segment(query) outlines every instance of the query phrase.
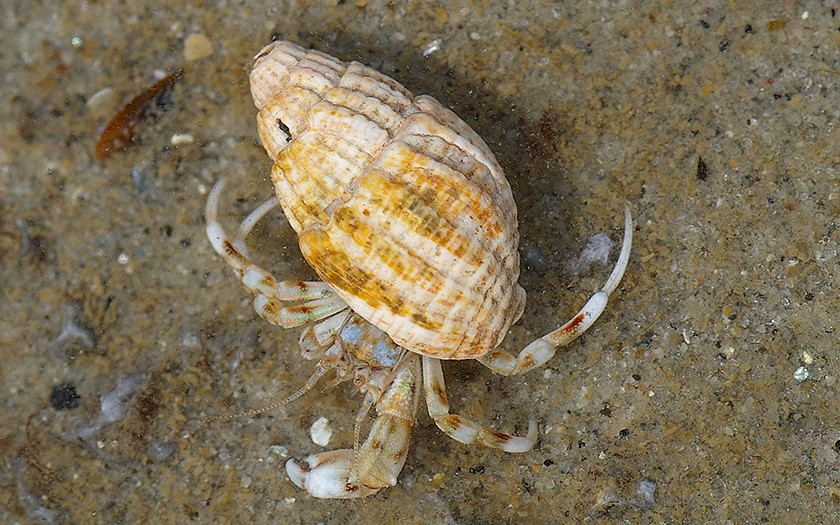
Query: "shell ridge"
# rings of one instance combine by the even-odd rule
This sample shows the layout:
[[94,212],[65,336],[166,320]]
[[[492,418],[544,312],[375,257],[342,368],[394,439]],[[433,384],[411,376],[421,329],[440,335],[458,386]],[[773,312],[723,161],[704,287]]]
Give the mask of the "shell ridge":
[[[423,235],[417,235],[417,231],[407,221],[390,221],[388,232],[394,230],[395,235],[389,237],[389,241],[401,246],[408,256],[419,262],[424,262],[428,269],[433,272],[438,281],[449,284],[452,289],[463,288],[463,283],[456,279],[464,273],[460,267],[468,265],[468,261],[463,257],[459,257],[436,239],[427,240]],[[366,219],[371,225],[382,226],[393,216],[387,212],[398,210],[398,203],[394,201],[392,205],[379,209],[380,213],[371,216]],[[432,253],[435,246],[446,252],[453,264],[446,265],[444,261],[437,264],[428,264],[434,261],[421,253]],[[392,173],[376,170],[376,174],[381,173],[392,184],[404,186],[413,184],[404,180],[395,180]],[[434,209],[432,201],[423,198],[422,192],[411,192],[430,209]],[[441,217],[453,231],[461,230],[445,217]],[[469,240],[471,236],[464,231],[463,238]],[[481,293],[479,289],[470,287],[469,291]],[[408,244],[411,239],[415,240],[415,244]],[[359,193],[358,197],[370,197]],[[483,263],[480,259],[475,262]],[[477,267],[477,271],[483,268]],[[451,286],[456,284],[460,286]]]
[[[468,204],[468,208],[478,205],[495,212],[494,216],[498,218],[494,227],[505,233],[509,233],[507,229],[503,227],[506,223],[507,216],[495,203],[495,194],[488,192],[486,186],[466,176],[465,174],[437,158],[430,155],[426,150],[415,152],[422,154],[437,166],[445,168],[456,175],[462,183],[466,183],[476,190],[477,198],[472,200],[466,200],[465,192],[459,192],[459,200]],[[485,240],[490,244],[485,246],[497,259],[500,263],[504,263],[504,258],[501,254],[509,243],[512,236],[500,237],[496,240],[483,236],[481,240]],[[448,145],[464,151],[456,145],[437,135],[430,135],[412,134],[404,137],[401,142],[405,143],[404,138],[421,137],[441,140]],[[485,231],[490,230],[489,217],[486,222],[478,223],[481,230]],[[484,201],[490,202],[491,206],[487,206]],[[410,149],[412,144],[406,144]],[[452,184],[450,187],[456,188]]]
[[[371,170],[360,177],[353,194],[345,204],[349,212],[356,212],[348,206],[364,205],[365,201],[370,202],[372,194],[366,188],[362,179],[374,177],[378,175],[387,178],[389,174],[376,170]],[[380,243],[384,251],[390,246],[396,246],[406,258],[416,261],[427,261],[414,248],[410,246],[399,235],[388,236],[386,243]],[[385,252],[371,253],[366,249],[365,245],[353,237],[353,232],[348,229],[342,229],[345,234],[364,250],[369,257],[377,257],[382,264],[393,272],[395,280],[405,280],[408,276],[404,272],[400,272],[383,257]],[[367,217],[361,216],[357,213],[353,213],[353,219],[362,222],[372,231],[382,231],[381,227],[386,217],[386,213],[373,214]],[[445,277],[436,267],[425,267],[427,271],[435,274],[439,281]],[[409,268],[423,267],[405,262],[402,266]],[[436,292],[435,290],[423,287],[433,297]],[[375,261],[369,261],[366,258],[365,263],[374,263],[370,266],[376,267]],[[337,213],[334,213],[331,218],[331,223],[335,220]],[[391,226],[397,222],[406,225],[401,221],[395,221]],[[341,229],[337,221],[335,226]],[[380,208],[380,212],[386,211]]]
[[[448,231],[462,232],[462,236],[468,239],[477,240],[485,251],[491,253],[500,266],[504,266],[504,259],[502,253],[504,245],[500,243],[496,246],[488,246],[489,238],[484,234],[487,224],[473,218],[467,223],[463,221],[459,223],[454,222],[445,214],[440,214],[441,219],[445,221]],[[451,175],[461,181],[476,187],[476,185],[467,179],[459,172],[429,156],[426,152],[413,150],[411,146],[401,141],[396,141],[412,151],[414,155],[423,157],[428,166],[422,166],[418,168],[423,174],[426,180],[441,179],[432,175],[441,173],[442,170],[447,170],[447,175]],[[409,180],[406,175],[399,179],[400,183],[417,190],[411,193],[422,197],[425,193],[424,188],[413,180]],[[474,209],[476,202],[468,200],[464,197],[465,192],[458,192],[454,200],[464,205],[467,210]],[[424,202],[432,208],[437,208],[431,200],[424,199]],[[452,203],[445,203],[441,208],[446,209],[450,207]],[[446,186],[457,191],[458,187],[452,184]],[[484,196],[480,187],[476,194]],[[450,250],[446,250],[454,255],[458,255]],[[488,199],[492,204],[492,199],[488,195]],[[457,220],[458,217],[451,218]],[[464,262],[462,258],[459,262]]]
[[[393,287],[393,283],[406,279],[406,275],[387,265],[379,266],[376,259],[382,259],[382,253],[373,254],[369,252],[365,242],[355,238],[353,228],[340,228],[336,224],[332,224],[338,231],[324,232],[335,245],[341,245],[350,260],[360,261],[356,269],[376,281],[382,283],[390,283],[391,287],[379,287],[386,290]],[[347,274],[329,264],[320,264],[316,262],[313,266],[322,278],[349,296],[348,302],[355,303],[357,299],[365,302],[369,311],[376,312],[378,304],[384,302],[388,305],[391,312],[397,313],[403,304],[400,300],[400,294],[367,296],[374,301],[365,300],[365,296],[361,291],[362,283],[349,282]],[[425,322],[425,330],[435,331],[438,337],[446,336],[453,341],[446,345],[446,357],[450,357],[458,352],[460,343],[456,346],[453,340],[463,341],[473,330],[462,331],[470,327],[464,324],[465,319],[461,316],[450,319],[446,318],[442,325],[433,326]],[[379,325],[382,329],[390,334],[398,343],[403,344],[398,336],[402,319],[398,317],[388,325]],[[375,324],[377,319],[368,314],[356,311]],[[434,354],[427,350],[425,354],[443,357],[437,349]],[[482,297],[486,296],[487,291],[475,290]],[[412,346],[408,340],[408,347],[417,351],[417,346]],[[433,298],[434,294],[433,290],[428,290],[428,295]],[[414,323],[420,323],[419,319],[413,318]],[[408,248],[403,247],[404,251],[409,252]],[[320,262],[327,262],[321,258]]]
[[[489,281],[482,286],[475,288],[474,291],[481,294],[481,306],[476,313],[482,313],[485,318],[492,316],[492,313],[482,309],[488,308],[486,307],[487,298],[494,289],[503,288],[500,278],[504,281],[509,281],[506,276],[500,275],[506,272],[496,272]],[[466,326],[462,326],[456,333],[459,333],[460,339],[458,346],[450,348],[450,353],[446,355],[449,357],[463,351],[463,342],[474,330],[471,329],[477,319],[464,319],[459,310],[458,315],[450,316],[446,316],[448,324],[453,324],[466,321]],[[478,235],[477,237],[485,250],[492,253],[497,262],[499,267],[515,271],[518,277],[518,252],[514,249],[508,257],[504,257],[500,250],[498,255],[493,251],[488,249],[484,244],[486,240],[484,235]],[[426,161],[433,164],[433,168],[439,169],[442,167],[452,171],[459,177],[464,177],[457,170],[453,170],[448,166],[427,155],[426,152],[419,151],[412,151],[416,155],[422,155]],[[463,275],[460,268],[452,268],[452,275],[446,279],[449,284],[463,285],[459,278]],[[384,154],[389,148],[385,148],[375,159],[370,168],[374,169],[379,165],[384,162]],[[403,185],[409,185],[416,189],[422,189],[404,178],[399,178],[399,183]],[[513,301],[512,291],[504,294],[503,300],[506,304]],[[461,230],[458,226],[448,220],[445,216],[441,216],[453,230]],[[474,271],[480,274],[488,274],[486,267],[476,267]],[[441,139],[462,151],[458,144],[453,144],[441,137],[433,136]],[[414,196],[420,196],[424,193],[421,190],[412,192]],[[477,184],[465,178],[463,180],[477,187]],[[502,323],[508,326],[513,322],[510,320],[506,320]],[[498,209],[500,219],[504,219],[505,215]],[[480,194],[484,194],[482,188],[476,188]],[[465,261],[461,260],[459,266],[465,266]],[[479,282],[473,282],[472,286],[480,286]],[[492,194],[486,196],[493,202]],[[393,175],[389,173],[389,178],[393,181]],[[396,141],[408,148],[402,141]],[[407,248],[404,243],[400,243],[403,248]],[[494,345],[498,345],[498,341],[493,340]],[[483,228],[484,225],[478,224],[479,228]],[[454,288],[457,289],[462,287],[460,285]],[[394,238],[391,242],[397,242]],[[503,242],[500,246],[506,246]],[[516,240],[517,237],[510,237]],[[426,201],[427,206],[430,201]],[[423,259],[418,257],[421,262]],[[363,177],[369,175],[366,173]]]
[[378,85],[385,88],[399,98],[404,98],[410,102],[413,100],[414,96],[402,83],[370,67],[355,61],[351,61],[347,67],[347,71],[351,71],[360,76],[376,81]]
[[343,76],[337,87],[341,87],[350,91],[360,92],[364,92],[365,95],[380,101],[393,109],[399,114],[403,116],[419,111],[414,104],[400,93],[392,90],[386,85],[381,83],[371,84],[370,77],[359,75],[357,72],[348,70]]
[[[444,163],[439,163],[464,177],[467,182],[475,187],[493,203],[498,219],[498,227],[505,236],[494,241],[482,235],[482,241],[487,251],[493,254],[503,267],[515,273],[517,278],[519,274],[518,253],[517,249],[519,238],[516,226],[515,217],[509,217],[496,203],[494,194],[487,193],[486,189],[457,170],[453,169]],[[408,136],[419,136],[437,138],[462,151],[458,146],[436,135],[424,135],[414,134]],[[504,250],[510,246],[514,246],[514,250]],[[434,157],[429,157],[432,161],[439,162]],[[481,224],[482,229],[488,224]],[[508,221],[515,221],[511,225]]]
[[309,50],[301,60],[307,60],[330,69],[337,73],[339,77],[343,75],[347,68],[347,64],[334,57],[316,50]]
[[[498,163],[489,151],[486,145],[462,120],[458,119],[461,126],[472,132],[466,136],[443,121],[441,116],[418,105],[421,115],[430,119],[436,126],[432,130],[429,126],[408,117],[401,131],[406,134],[439,139],[456,148],[464,154],[485,167],[488,171],[495,191],[491,197],[503,200],[504,208],[512,210],[511,218],[513,229],[517,229],[517,214],[510,187],[505,178]],[[426,95],[425,100],[434,102],[436,110],[446,110],[433,98]],[[476,138],[479,142],[472,140]]]
[[296,87],[315,92],[322,99],[324,94],[335,86],[328,76],[322,72],[299,63],[289,70],[289,87]]
[[378,125],[388,133],[392,139],[396,131],[402,124],[404,117],[386,102],[359,91],[351,90],[341,86],[336,86],[325,95],[324,100],[352,111],[356,114],[370,120]]
[[283,177],[279,175],[275,175],[275,172],[282,170],[275,163],[272,169],[271,175],[273,184],[275,188],[275,193],[287,218],[295,231],[299,234],[302,229],[302,225],[300,219],[294,211],[294,208],[289,198],[292,197],[297,200],[300,199],[290,183]]
[[[455,257],[455,265],[441,268],[428,257],[420,254],[429,252],[408,243],[404,240],[413,239],[422,240],[406,221],[393,220],[387,230],[376,228],[390,217],[389,211],[398,209],[398,202],[393,201],[390,206],[377,206],[379,213],[364,220],[375,230],[385,231],[395,234],[388,237],[386,244],[398,244],[410,261],[404,264],[407,268],[420,267],[432,272],[438,281],[444,283],[445,290],[452,290],[463,296],[465,300],[459,300],[455,297],[454,306],[439,313],[444,319],[445,332],[461,335],[457,345],[451,348],[449,356],[463,350],[463,341],[468,338],[472,340],[476,338],[475,319],[468,319],[468,312],[463,311],[470,305],[481,304],[476,313],[485,318],[493,316],[496,312],[484,309],[488,297],[494,289],[505,288],[502,284],[508,281],[506,272],[495,270],[502,267],[502,261],[497,258],[495,265],[480,259],[475,260],[478,264],[471,263],[465,256]],[[405,179],[394,179],[395,173],[373,170],[364,177],[375,176],[380,173],[392,184],[402,187],[410,186],[416,189],[422,189]],[[438,209],[434,202],[423,198],[424,191],[410,191],[413,197],[420,199],[430,209]],[[467,278],[468,273],[491,276],[491,280],[484,282]],[[360,187],[356,196],[360,199],[369,198]],[[404,280],[412,277],[395,271],[396,278]],[[450,231],[461,229],[448,222],[452,228]],[[467,235],[463,238],[475,240],[475,236]],[[505,294],[503,300],[508,303],[511,299]],[[455,256],[451,251],[438,244],[442,249]],[[402,231],[407,231],[411,235],[401,236]],[[425,290],[434,293],[429,287],[423,286]],[[415,288],[421,283],[413,280]],[[419,308],[424,308],[424,304],[417,304]],[[418,168],[423,172],[429,168]],[[469,280],[469,287],[463,280]],[[440,216],[444,220],[449,220],[444,216]]]
[[[324,230],[315,230],[308,232],[314,234],[315,241],[310,243],[308,238],[301,237],[302,250],[309,260],[312,255],[318,255],[318,262],[327,264],[314,264],[313,269],[335,289],[340,297],[347,295],[350,303],[359,306],[359,300],[364,304],[369,313],[355,310],[358,314],[390,334],[391,327],[380,325],[372,316],[382,304],[387,305],[385,312],[398,313],[402,305],[401,294],[396,292],[392,284],[400,280],[400,276],[389,267],[375,267],[373,258],[364,245],[358,243],[346,230],[336,227],[328,233]],[[441,335],[439,331],[440,325],[420,312],[420,319],[414,316],[413,320],[420,328]],[[351,267],[341,264],[329,264],[332,254],[359,263]],[[317,254],[313,254],[309,248],[316,248],[322,250]],[[325,235],[328,239],[321,243],[316,242]],[[342,248],[341,252],[334,248],[339,242]],[[383,274],[389,274],[390,282]],[[350,290],[345,289],[345,285],[349,285]],[[399,340],[392,336],[398,344]],[[378,271],[372,272],[372,267]],[[361,276],[362,280],[354,278]]]
[[327,100],[323,99],[311,107],[308,116],[309,129],[324,133],[328,133],[341,136],[374,158],[380,153],[387,143],[388,132],[383,128],[373,121],[346,108],[335,104]]
[[327,81],[334,87],[337,85],[340,80],[342,72],[333,69],[319,62],[311,60],[309,56],[307,56],[296,64],[293,69],[301,73],[315,73]]
[[416,98],[416,103],[423,112],[433,118],[441,127],[451,130],[457,136],[463,139],[467,145],[472,146],[467,153],[478,161],[487,166],[498,192],[498,197],[504,200],[506,208],[513,210],[513,218],[516,219],[516,208],[509,183],[505,177],[502,169],[486,142],[467,124],[456,114],[438,102],[435,98],[428,95],[421,95]]
[[[318,197],[330,194],[323,177],[309,177],[308,170],[296,168],[294,157],[300,154],[306,143],[295,139],[287,149],[282,152],[275,161],[277,175],[288,183],[290,192],[294,195],[296,200],[300,205],[306,216],[312,217],[316,220],[321,220],[324,216],[324,210]],[[302,186],[303,192],[296,189]],[[300,214],[296,213],[296,217]]]
[[410,134],[406,133],[401,136],[401,140],[413,148],[421,150],[436,161],[443,164],[462,175],[465,179],[478,186],[488,198],[492,198],[496,193],[496,188],[487,166],[468,154],[456,145],[435,134],[424,134],[416,132]]

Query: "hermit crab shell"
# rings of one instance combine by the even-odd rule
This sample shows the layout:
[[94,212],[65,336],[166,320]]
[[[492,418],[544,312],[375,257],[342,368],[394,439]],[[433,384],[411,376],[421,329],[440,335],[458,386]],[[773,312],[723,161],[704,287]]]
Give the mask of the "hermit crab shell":
[[259,112],[257,119],[261,141],[273,161],[272,179],[283,210],[299,236],[301,253],[318,275],[356,312],[408,350],[439,359],[467,359],[479,357],[499,345],[511,324],[522,315],[526,294],[518,282],[519,270],[517,212],[508,183],[490,149],[468,125],[430,96],[414,96],[398,82],[357,62],[345,63],[328,55],[287,42],[275,42],[258,53],[250,78],[252,95]]

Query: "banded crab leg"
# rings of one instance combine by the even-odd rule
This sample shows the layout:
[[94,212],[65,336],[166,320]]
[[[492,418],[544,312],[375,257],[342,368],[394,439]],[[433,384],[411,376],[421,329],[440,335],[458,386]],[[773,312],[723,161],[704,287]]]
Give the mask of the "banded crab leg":
[[531,449],[536,441],[537,433],[537,426],[534,420],[529,421],[529,428],[527,436],[516,436],[496,431],[473,422],[456,414],[450,414],[440,360],[423,356],[423,374],[425,395],[429,414],[440,429],[455,440],[468,445],[476,441],[486,446],[499,449],[506,452],[515,453],[526,452]]
[[[248,291],[255,295],[254,308],[264,318],[272,324],[286,328],[299,326],[328,317],[347,308],[346,304],[339,298],[327,284],[322,282],[278,281],[274,276],[251,261],[245,243],[245,238],[257,222],[276,206],[276,198],[269,199],[247,216],[238,229],[237,238],[230,239],[218,219],[218,203],[226,180],[222,179],[212,188],[205,207],[206,225],[206,233],[213,248],[240,276],[241,281]],[[301,302],[302,304],[282,306],[282,302]]]
[[301,467],[294,459],[287,460],[286,469],[289,477],[298,487],[319,498],[352,498],[368,496],[383,488],[395,485],[406,459],[419,396],[420,361],[416,354],[407,353],[396,369],[393,381],[376,403],[377,417],[366,440],[356,449],[340,449],[312,455],[306,458],[308,468]]
[[610,295],[618,287],[627,267],[631,250],[633,227],[629,206],[625,207],[624,239],[617,263],[602,289],[594,294],[577,314],[562,326],[529,344],[515,357],[503,349],[494,349],[477,360],[496,373],[508,376],[522,374],[542,365],[552,358],[556,350],[572,342],[592,326],[605,309]]

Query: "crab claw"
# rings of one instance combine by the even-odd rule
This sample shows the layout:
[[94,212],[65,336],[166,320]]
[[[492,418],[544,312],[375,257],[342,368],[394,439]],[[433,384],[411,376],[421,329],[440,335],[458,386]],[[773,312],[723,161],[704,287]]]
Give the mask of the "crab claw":
[[355,450],[346,448],[307,456],[308,470],[302,467],[291,458],[285,465],[289,477],[297,486],[318,498],[354,498],[372,495],[382,488],[395,485],[399,474],[406,460],[418,397],[417,380],[421,376],[420,360],[416,354],[408,354],[397,367],[391,384],[376,402],[378,415],[372,426],[367,439]]
[[309,465],[308,469],[303,468],[293,459],[289,459],[285,465],[287,473],[293,483],[313,496],[319,498],[352,498],[368,496],[380,490],[349,482],[349,477],[353,463],[354,451],[350,449],[341,449],[308,456],[305,460]]

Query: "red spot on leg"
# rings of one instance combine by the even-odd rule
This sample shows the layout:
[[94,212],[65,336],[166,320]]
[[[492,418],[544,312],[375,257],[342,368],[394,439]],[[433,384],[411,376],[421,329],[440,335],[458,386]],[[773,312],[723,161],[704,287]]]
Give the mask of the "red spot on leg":
[[584,313],[580,313],[572,319],[563,330],[563,334],[571,333],[575,333],[584,321],[585,315]]

